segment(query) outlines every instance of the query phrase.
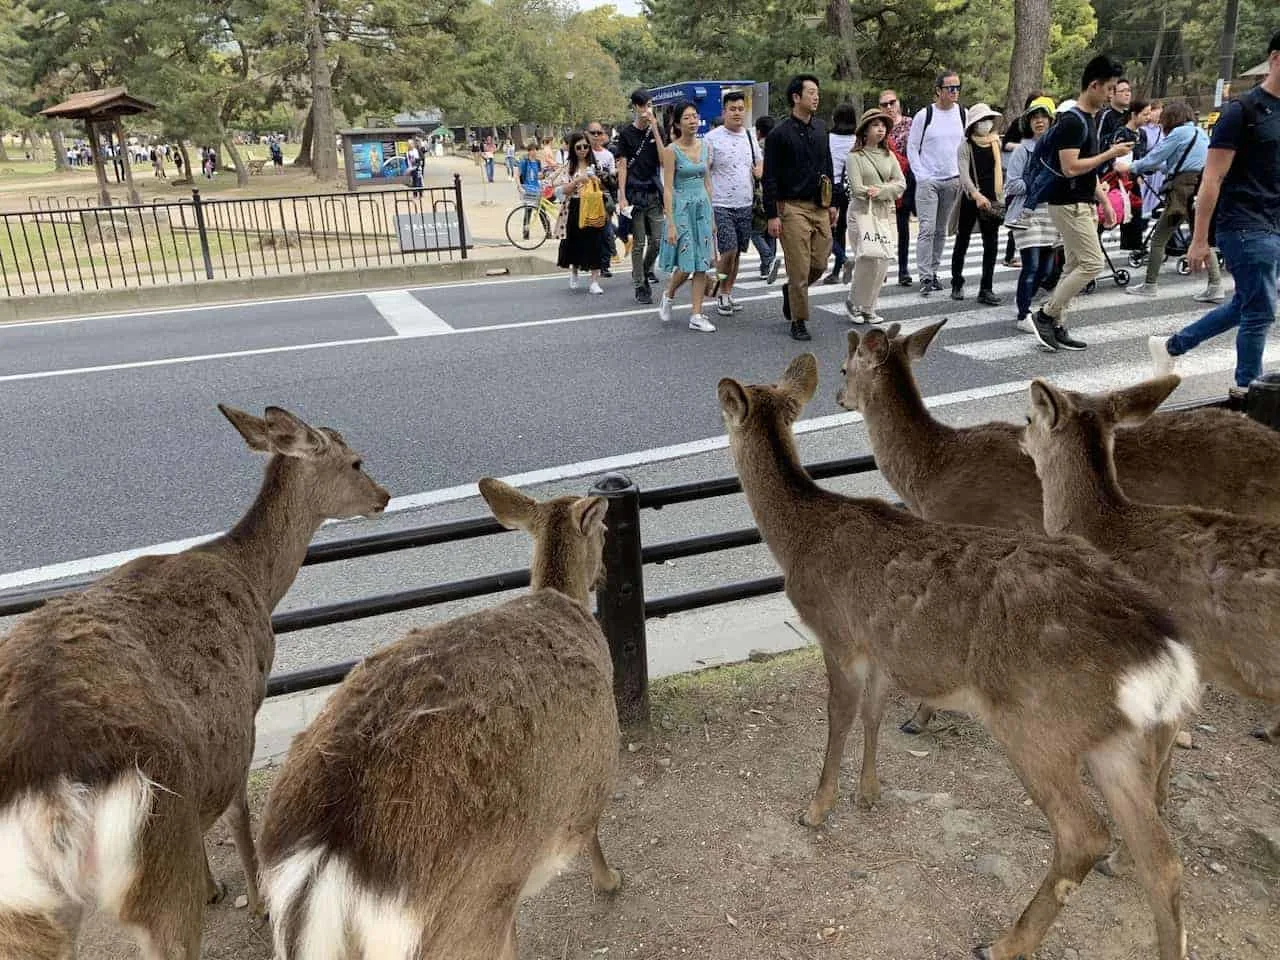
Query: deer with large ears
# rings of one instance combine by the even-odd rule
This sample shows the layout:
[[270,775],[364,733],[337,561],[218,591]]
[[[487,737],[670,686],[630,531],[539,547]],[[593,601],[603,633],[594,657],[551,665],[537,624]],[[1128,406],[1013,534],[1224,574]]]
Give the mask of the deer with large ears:
[[[941,321],[900,337],[898,324],[863,334],[849,331],[843,385],[836,399],[843,408],[862,412],[879,470],[912,511],[925,519],[1036,531],[1044,529],[1041,489],[1032,464],[1019,450],[1020,425],[997,421],[956,428],[937,421],[926,408],[911,367],[923,358],[946,321]],[[1280,520],[1280,433],[1240,414],[1218,409],[1157,412],[1141,425],[1115,432],[1115,458],[1121,483],[1140,502],[1208,507]],[[934,710],[923,704],[901,729],[917,734],[926,727]]]
[[[1044,521],[1048,532],[1079,535],[1116,559],[1155,590],[1182,628],[1184,639],[1194,649],[1203,677],[1274,705],[1280,705],[1280,522],[1197,508],[1146,504],[1127,494],[1127,483],[1118,477],[1111,448],[1118,424],[1143,422],[1180,382],[1177,376],[1167,376],[1107,394],[1093,396],[1061,390],[1039,379],[1030,386],[1031,408],[1021,445],[1033,462],[1044,490]],[[1280,742],[1280,713],[1254,735]]]
[[315,722],[296,738],[268,798],[261,833],[264,873],[278,960],[420,960],[515,960],[517,906],[584,847],[591,851],[593,884],[599,892],[615,892],[621,876],[606,863],[597,835],[597,823],[614,789],[618,758],[618,728],[609,648],[588,607],[589,592],[603,574],[604,499],[563,497],[540,503],[496,480],[481,479],[480,491],[503,526],[528,531],[535,541],[530,592],[497,607],[415,631],[372,655],[336,690]]
[[1199,685],[1194,660],[1150,592],[1113,562],[1076,539],[1055,540],[1037,534],[926,521],[877,499],[848,498],[822,489],[803,471],[791,427],[818,386],[816,359],[807,353],[794,360],[776,385],[747,386],[729,378],[719,381],[719,399],[745,495],[764,540],[785,574],[787,596],[820,640],[829,682],[827,749],[818,790],[802,821],[813,826],[824,821],[835,799],[841,753],[860,701],[865,701],[862,797],[875,797],[874,749],[886,678],[913,695],[975,713],[1005,750],[1026,791],[1050,821],[1055,843],[1051,864],[1036,894],[1012,928],[977,953],[984,960],[1031,956],[1073,890],[1110,849],[1110,832],[1082,785],[1081,767],[1087,764],[1136,860],[1155,917],[1160,960],[1182,960],[1187,947],[1180,912],[1181,865],[1155,808],[1155,780],[1181,719],[1194,707]]
[[268,407],[263,418],[219,406],[252,449],[270,455],[261,488],[249,512],[224,536],[176,555],[141,557],[106,575],[84,591],[55,599],[21,619],[0,642],[0,877],[0,958],[62,960],[73,955],[76,933],[84,914],[99,908],[135,935],[145,960],[198,960],[203,906],[223,893],[209,871],[202,835],[225,810],[245,874],[250,906],[259,911],[257,868],[246,797],[246,780],[254,746],[254,717],[263,699],[274,652],[271,612],[295,578],[311,537],[325,519],[378,513],[390,496],[363,471],[360,458],[334,430],[311,427],[282,408]]

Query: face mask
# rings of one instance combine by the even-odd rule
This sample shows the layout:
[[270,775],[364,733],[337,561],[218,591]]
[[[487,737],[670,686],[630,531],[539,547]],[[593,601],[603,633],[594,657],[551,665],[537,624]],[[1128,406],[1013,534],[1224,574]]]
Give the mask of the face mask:
[[984,120],[976,123],[975,126],[975,130],[978,135],[984,136],[990,133],[994,126],[994,122],[990,120]]

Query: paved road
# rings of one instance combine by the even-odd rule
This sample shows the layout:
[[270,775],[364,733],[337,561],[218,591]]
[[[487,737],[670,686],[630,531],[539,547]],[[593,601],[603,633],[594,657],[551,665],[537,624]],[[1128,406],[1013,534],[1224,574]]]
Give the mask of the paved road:
[[[261,465],[213,407],[219,400],[253,410],[278,402],[316,423],[336,425],[365,455],[369,470],[393,491],[399,511],[358,528],[373,530],[478,512],[460,488],[481,476],[535,473],[528,483],[562,474],[580,477],[540,489],[585,489],[591,473],[622,463],[648,485],[730,471],[714,389],[720,376],[772,380],[797,350],[779,316],[779,289],[751,279],[739,291],[747,309],[710,336],[686,329],[687,305],[668,327],[634,304],[626,277],[614,278],[602,298],[568,290],[562,275],[0,328],[0,405],[7,431],[9,468],[0,477],[0,589],[38,582],[60,572],[101,568],[106,561],[57,565],[215,532],[232,522],[255,492]],[[1020,417],[1028,378],[1041,375],[1078,388],[1098,389],[1135,381],[1148,373],[1145,339],[1200,314],[1190,295],[1201,281],[1177,277],[1168,266],[1158,301],[1128,297],[1108,281],[1078,303],[1071,329],[1093,346],[1083,353],[1046,355],[1012,328],[1012,307],[989,308],[890,286],[881,312],[911,329],[943,315],[951,320],[918,373],[943,418],[955,422]],[[518,536],[490,543],[308,572],[286,604],[293,606],[519,564],[527,548]],[[809,410],[805,455],[833,456],[866,451],[865,437],[834,404],[837,369],[846,345],[841,287],[817,289],[813,349],[820,359],[824,383]],[[771,569],[761,550],[653,571],[657,591],[755,575]],[[662,539],[748,522],[740,500],[660,513],[647,522],[646,536]],[[1228,337],[1189,357],[1178,399],[1223,394],[1235,354]],[[319,631],[295,642],[286,658],[302,662],[353,641]],[[1000,267],[996,289],[1011,295],[1013,272]],[[339,524],[321,536],[342,535],[356,528]],[[380,634],[372,627],[360,644],[372,645]]]

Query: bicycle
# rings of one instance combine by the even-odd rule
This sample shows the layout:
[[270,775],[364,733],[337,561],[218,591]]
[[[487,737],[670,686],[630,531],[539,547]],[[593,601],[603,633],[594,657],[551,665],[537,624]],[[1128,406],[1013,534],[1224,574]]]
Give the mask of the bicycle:
[[[511,210],[506,219],[505,230],[508,240],[516,247],[523,250],[534,250],[538,248],[550,238],[559,213],[559,206],[545,190],[539,197],[537,203],[530,203],[527,199]],[[535,211],[537,215],[538,226],[533,225]]]

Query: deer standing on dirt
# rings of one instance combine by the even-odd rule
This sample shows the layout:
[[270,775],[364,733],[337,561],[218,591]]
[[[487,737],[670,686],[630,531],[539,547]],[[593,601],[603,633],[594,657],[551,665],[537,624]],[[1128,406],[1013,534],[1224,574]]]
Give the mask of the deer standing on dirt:
[[845,497],[822,489],[803,471],[791,427],[818,386],[816,359],[807,353],[797,358],[774,386],[745,386],[732,379],[720,380],[718,394],[745,495],[764,540],[785,574],[787,596],[820,641],[829,681],[827,748],[818,790],[801,822],[818,826],[836,800],[840,761],[847,734],[861,705],[865,739],[859,794],[867,802],[878,796],[874,753],[887,677],[911,694],[974,713],[1004,748],[1023,786],[1051,823],[1055,843],[1052,863],[1035,896],[1011,929],[976,953],[985,960],[1031,956],[1071,893],[1110,848],[1110,831],[1081,784],[1081,766],[1087,764],[1132,852],[1154,914],[1161,960],[1183,960],[1187,946],[1180,911],[1181,864],[1156,810],[1155,778],[1183,716],[1194,708],[1199,686],[1194,660],[1150,592],[1113,562],[1076,540],[1057,541],[1032,533],[930,522],[878,500]]
[[611,894],[622,880],[602,855],[597,824],[614,788],[618,762],[618,731],[609,648],[588,606],[590,591],[603,574],[604,499],[563,497],[540,503],[497,480],[481,479],[480,491],[503,526],[525,529],[535,540],[530,593],[494,608],[415,631],[367,658],[338,688],[313,724],[296,738],[266,803],[261,834],[264,879],[278,960],[418,960],[516,960],[516,913],[521,899],[535,892],[585,846],[590,849],[595,890]]
[[314,429],[283,409],[268,407],[263,418],[219,406],[253,450],[272,454],[253,507],[229,533],[177,555],[138,557],[82,591],[52,600],[20,620],[0,642],[0,945],[2,960],[63,960],[72,956],[81,917],[97,907],[134,934],[145,960],[199,960],[203,905],[223,893],[209,869],[202,835],[225,810],[246,877],[250,906],[258,910],[257,869],[246,798],[246,778],[254,747],[254,717],[263,699],[275,648],[270,613],[294,581],[312,535],[325,519],[378,513],[390,496],[363,471],[358,457],[332,429]]
[[[1182,629],[1184,639],[1195,652],[1203,678],[1280,706],[1280,522],[1191,507],[1150,505],[1128,496],[1117,474],[1111,447],[1118,424],[1143,422],[1180,382],[1178,376],[1167,376],[1096,397],[1058,389],[1039,379],[1030,386],[1031,410],[1021,445],[1033,462],[1044,490],[1044,522],[1048,533],[1079,535],[1120,562],[1157,592]],[[1279,713],[1254,735],[1273,742],[1280,741]],[[1162,793],[1169,769],[1162,770]]]
[[[1037,531],[1043,530],[1043,502],[1034,467],[1018,446],[1021,426],[998,421],[957,428],[938,422],[926,408],[911,365],[923,358],[946,319],[901,337],[898,324],[869,332],[861,339],[856,331],[849,331],[844,386],[837,400],[843,408],[862,412],[879,470],[913,513],[930,520]],[[1207,507],[1280,520],[1280,433],[1236,412],[1213,409],[1158,412],[1140,426],[1115,433],[1116,468],[1125,487],[1139,502]],[[923,703],[901,729],[910,735],[924,731],[933,716],[933,708]]]

